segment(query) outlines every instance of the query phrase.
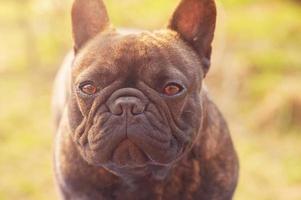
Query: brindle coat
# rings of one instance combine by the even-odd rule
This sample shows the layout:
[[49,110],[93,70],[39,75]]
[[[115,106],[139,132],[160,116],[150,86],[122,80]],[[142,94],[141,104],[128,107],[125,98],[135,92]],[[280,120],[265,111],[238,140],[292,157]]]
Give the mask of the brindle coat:
[[[238,160],[229,133],[226,122],[203,88],[203,80],[210,66],[211,44],[214,34],[216,15],[214,0],[183,0],[177,8],[167,29],[159,31],[128,34],[121,34],[110,24],[104,4],[99,0],[75,0],[72,12],[74,47],[75,55],[68,59],[59,73],[55,87],[54,100],[57,131],[55,145],[55,169],[57,181],[63,199],[82,200],[109,200],[113,199],[128,200],[158,199],[167,200],[187,199],[210,200],[231,200],[236,186],[238,175]],[[170,96],[163,92],[170,84],[177,88],[175,93]],[[88,86],[88,95],[82,88]]]

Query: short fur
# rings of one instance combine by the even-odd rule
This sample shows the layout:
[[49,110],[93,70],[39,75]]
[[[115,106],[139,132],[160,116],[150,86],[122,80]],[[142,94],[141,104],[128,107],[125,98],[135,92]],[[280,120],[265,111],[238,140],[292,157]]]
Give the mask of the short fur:
[[[214,0],[182,0],[175,12],[167,29],[151,32],[145,31],[137,33],[122,34],[111,26],[103,1],[97,0],[75,0],[72,12],[72,17],[74,44],[74,54],[69,57],[60,71],[55,86],[54,95],[55,117],[57,132],[55,142],[55,168],[57,183],[63,199],[82,200],[135,200],[157,200],[190,200],[231,200],[236,187],[238,175],[238,160],[231,140],[226,122],[203,88],[203,80],[209,70],[212,42],[215,28],[216,12]],[[164,94],[164,86],[174,82],[182,87],[178,94],[171,96]],[[95,94],[84,94],[81,90],[81,85],[90,83],[97,87]]]

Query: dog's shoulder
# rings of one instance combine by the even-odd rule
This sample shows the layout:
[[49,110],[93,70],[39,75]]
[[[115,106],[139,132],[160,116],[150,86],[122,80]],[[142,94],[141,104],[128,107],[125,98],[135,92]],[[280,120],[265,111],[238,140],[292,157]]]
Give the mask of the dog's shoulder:
[[219,109],[212,99],[211,100],[210,94],[207,88],[203,87],[202,93],[203,115],[203,120],[200,137],[199,140],[200,143],[204,144],[204,141],[206,141],[206,152],[210,153],[213,155],[208,155],[208,157],[212,157],[216,154],[220,153],[221,150],[225,144],[231,142],[230,132],[228,126],[228,125],[224,117]]
[[199,165],[202,170],[201,171],[202,178],[207,180],[207,188],[211,190],[216,190],[216,195],[218,195],[218,191],[222,191],[229,195],[229,198],[232,195],[237,183],[238,171],[239,166],[238,163],[238,158],[233,144],[231,138],[229,129],[227,123],[222,114],[216,105],[211,99],[208,91],[205,88],[202,93],[204,116],[203,123],[199,137],[196,141],[192,151],[194,159],[198,160]]
[[53,117],[55,128],[57,129],[61,120],[63,112],[70,94],[69,88],[70,90],[71,75],[71,71],[72,63],[74,59],[74,54],[71,50],[65,57],[63,62],[55,78],[53,90],[52,107]]

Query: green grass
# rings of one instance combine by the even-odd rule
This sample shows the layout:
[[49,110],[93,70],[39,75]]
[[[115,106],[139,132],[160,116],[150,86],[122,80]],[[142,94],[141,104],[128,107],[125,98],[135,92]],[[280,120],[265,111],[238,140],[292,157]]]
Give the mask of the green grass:
[[[20,75],[8,75],[2,79],[0,85],[2,94],[7,94],[0,96],[1,103],[0,108],[1,112],[0,117],[0,154],[0,172],[1,176],[0,185],[0,199],[55,199],[54,194],[52,178],[51,161],[52,156],[51,153],[52,138],[49,113],[49,83],[45,84],[41,79],[37,80],[36,76],[26,74]],[[49,82],[48,78],[44,79]]]
[[[218,5],[218,27],[214,47],[212,68],[207,80],[212,95],[228,120],[240,159],[240,180],[235,199],[251,200],[255,199],[266,200],[301,200],[301,93],[301,61],[300,57],[301,47],[301,6],[293,1],[267,0],[219,0]],[[57,198],[52,171],[52,146],[53,136],[51,120],[50,103],[52,82],[56,71],[65,54],[72,46],[69,10],[72,1],[18,1],[0,1],[0,36],[1,40],[0,53],[0,172],[0,199],[7,200],[49,200]],[[160,1],[146,0],[107,0],[111,19],[116,26],[153,29],[165,27],[177,1],[171,0]]]

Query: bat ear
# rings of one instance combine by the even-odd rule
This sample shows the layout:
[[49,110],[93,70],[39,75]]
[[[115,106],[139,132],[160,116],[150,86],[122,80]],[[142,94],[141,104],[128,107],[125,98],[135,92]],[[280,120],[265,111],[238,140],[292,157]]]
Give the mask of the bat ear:
[[72,11],[72,26],[75,52],[82,48],[87,41],[95,37],[99,33],[103,31],[110,26],[109,18],[104,3],[100,0],[75,0],[73,4]]
[[169,25],[169,28],[179,33],[183,40],[193,47],[204,62],[204,70],[206,74],[209,69],[210,65],[211,51],[211,44],[213,40],[215,28],[216,20],[216,6],[214,0],[182,0],[173,15]]

